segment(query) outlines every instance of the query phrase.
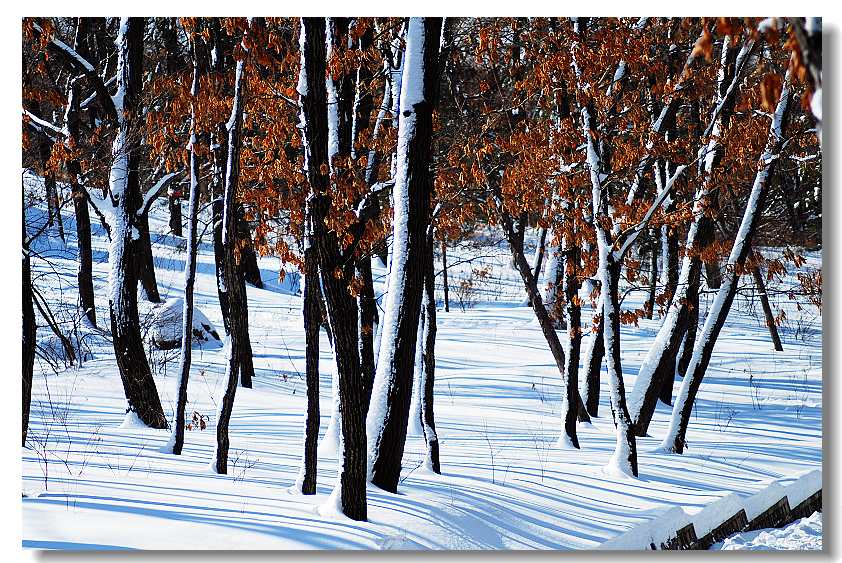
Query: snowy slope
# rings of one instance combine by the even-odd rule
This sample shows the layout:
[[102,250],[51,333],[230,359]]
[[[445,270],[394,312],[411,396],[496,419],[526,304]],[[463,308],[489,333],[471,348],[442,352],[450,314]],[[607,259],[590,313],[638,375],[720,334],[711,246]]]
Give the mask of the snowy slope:
[[[278,259],[260,258],[266,289],[247,288],[256,373],[254,389],[239,389],[231,422],[230,475],[213,475],[206,469],[213,452],[215,404],[224,390],[224,352],[218,348],[195,349],[187,411],[210,417],[207,430],[187,431],[183,456],[160,453],[168,432],[121,427],[126,404],[107,336],[80,328],[92,357],[80,367],[55,369],[36,359],[29,442],[23,450],[23,545],[36,548],[231,549],[500,549],[589,549],[676,505],[692,512],[729,493],[749,494],[778,479],[793,478],[822,465],[822,318],[784,301],[790,323],[783,331],[784,352],[774,353],[759,311],[740,296],[720,337],[688,431],[689,451],[681,456],[656,451],[668,424],[669,408],[659,404],[647,438],[639,439],[640,479],[618,479],[603,472],[615,445],[605,380],[601,390],[600,417],[580,428],[581,451],[554,448],[560,429],[561,380],[530,308],[522,307],[523,289],[503,246],[450,249],[451,312],[440,310],[437,345],[436,412],[444,475],[429,474],[422,469],[423,439],[409,437],[399,495],[369,490],[369,522],[360,523],[320,516],[316,509],[328,496],[336,475],[335,461],[326,456],[319,459],[318,495],[307,497],[288,491],[297,476],[302,449],[305,404],[304,341],[300,298],[292,276],[277,284]],[[75,307],[75,246],[71,213],[66,214],[67,246],[50,231],[37,241],[35,262],[36,284],[69,328]],[[168,235],[164,203],[154,208],[151,224],[161,298],[181,297],[184,240]],[[629,389],[660,322],[658,318],[622,328],[623,367]],[[216,327],[223,326],[216,295],[212,247],[206,234],[198,259],[196,303]],[[176,353],[149,350],[164,410],[171,415],[175,407]],[[97,319],[107,327],[107,239],[95,224],[94,250]],[[485,266],[490,268],[473,305],[461,311],[452,292],[459,282]],[[322,433],[330,415],[331,352],[324,333],[321,348]],[[622,306],[636,308],[644,297],[633,292]],[[814,255],[807,266],[821,267],[821,255]],[[49,331],[39,327],[39,338],[47,342]],[[28,211],[33,224],[43,209]]]

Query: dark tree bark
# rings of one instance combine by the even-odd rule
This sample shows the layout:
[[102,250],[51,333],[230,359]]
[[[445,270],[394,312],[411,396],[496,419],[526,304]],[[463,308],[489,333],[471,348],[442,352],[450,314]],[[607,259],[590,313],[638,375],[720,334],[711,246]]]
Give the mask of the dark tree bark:
[[27,436],[30,413],[31,395],[36,347],[36,326],[33,301],[30,252],[27,240],[25,216],[22,222],[23,227],[22,248],[22,318],[23,322],[22,341],[22,446],[25,446]]
[[[567,374],[567,364],[565,352],[556,332],[551,318],[548,313],[538,289],[529,264],[524,255],[522,246],[518,247],[510,242],[509,246],[512,253],[512,258],[524,284],[529,301],[544,335],[562,378],[565,396],[564,401],[566,409],[563,413],[563,420],[564,434],[573,446],[579,447],[576,429],[576,423],[580,400],[577,388],[571,385]],[[501,221],[507,240],[512,239],[516,243],[516,237],[511,216],[501,209]]]
[[652,229],[650,237],[651,238],[648,251],[649,263],[649,276],[648,278],[649,286],[647,299],[644,306],[646,313],[646,318],[651,320],[653,317],[656,300],[658,273],[658,257],[657,248],[654,243],[655,239],[655,231]]
[[[677,371],[681,378],[685,376],[695,343],[699,320],[700,267],[691,271],[690,282],[687,289],[686,302],[686,320],[680,319],[685,325],[682,347],[677,366]],[[674,377],[665,377],[661,389],[659,399],[665,404],[670,405],[672,401],[672,396]]]
[[154,259],[152,251],[149,225],[147,214],[143,213],[138,215],[137,227],[140,237],[136,245],[139,255],[137,258],[138,275],[145,298],[152,303],[160,303],[161,300],[157,285],[154,264]]
[[200,185],[200,164],[195,145],[198,143],[196,117],[200,80],[205,68],[204,57],[200,55],[199,38],[193,38],[192,45],[193,70],[191,121],[190,156],[190,184],[187,235],[187,251],[184,274],[185,292],[183,304],[182,335],[178,390],[173,439],[172,454],[180,455],[183,447],[188,384],[192,358],[192,333],[194,304],[193,303],[195,281],[198,238],[197,233]]
[[129,411],[133,411],[145,425],[155,428],[167,428],[167,423],[143,346],[137,307],[138,259],[141,254],[140,241],[135,239],[132,231],[138,227],[138,212],[142,202],[138,172],[140,156],[139,136],[133,133],[131,118],[139,114],[142,83],[143,38],[145,23],[143,18],[128,18],[124,35],[118,47],[121,72],[117,77],[118,91],[122,93],[122,111],[118,111],[118,122],[121,132],[113,146],[114,160],[111,173],[111,195],[118,199],[115,211],[122,229],[113,229],[111,236],[117,239],[112,242],[110,311],[111,329],[116,358],[128,404]]
[[[239,161],[244,100],[244,61],[237,62],[232,110],[228,135],[228,156],[225,177],[225,189],[223,199],[223,220],[222,239],[225,280],[233,282],[227,285],[230,307],[229,313],[230,335],[229,349],[226,360],[226,373],[227,385],[219,410],[219,418],[217,422],[217,442],[215,456],[215,471],[220,474],[227,474],[229,441],[228,428],[233,407],[242,357],[242,335],[248,332],[248,314],[244,283],[239,283],[238,266],[235,254],[235,249],[237,238],[237,213],[235,195],[239,179]],[[244,373],[240,373],[241,381]]]
[[596,314],[600,315],[597,330],[592,336],[588,343],[583,361],[586,394],[584,398],[586,410],[590,416],[597,418],[598,414],[601,372],[605,351],[604,344],[604,320],[601,312],[603,308],[601,296],[596,310]]
[[567,401],[575,400],[575,406],[569,406],[568,408],[576,411],[579,422],[590,422],[590,417],[579,393],[578,387],[579,363],[580,357],[582,333],[581,326],[581,307],[579,302],[578,295],[580,285],[578,280],[580,256],[580,251],[575,245],[570,244],[564,249],[565,257],[565,273],[563,283],[563,291],[565,298],[565,318],[568,329],[569,340],[566,371],[567,375]]
[[423,348],[423,357],[420,394],[421,420],[424,437],[427,449],[425,461],[430,469],[437,474],[441,474],[440,457],[440,447],[436,430],[434,410],[435,354],[435,342],[437,330],[436,315],[434,257],[434,230],[431,225],[428,229],[424,262],[424,293],[422,303],[424,319]]
[[[230,310],[228,289],[225,280],[224,249],[222,244],[224,179],[226,165],[228,141],[228,133],[224,124],[219,123],[211,133],[212,159],[212,172],[211,181],[213,237],[214,257],[218,297],[225,333],[230,335],[229,309]],[[212,71],[218,73],[224,72],[228,52],[230,48],[226,41],[227,35],[221,29],[218,19],[211,17],[210,24],[211,48],[216,50],[217,55]]]
[[443,288],[444,302],[445,312],[449,312],[449,288],[447,268],[446,240],[444,238],[441,243],[442,263],[443,284]]
[[180,194],[175,190],[172,194],[168,194],[169,225],[171,231],[173,235],[179,237],[183,236],[182,225],[183,221]]
[[[355,260],[356,277],[362,282],[357,299],[359,314],[359,323],[358,330],[360,359],[365,395],[364,409],[367,414],[375,373],[374,338],[379,319],[373,284],[370,253],[365,253]],[[357,71],[355,84],[356,90],[351,137],[353,141],[350,151],[353,159],[357,160],[361,156],[357,148],[364,146],[364,134],[371,126],[371,118],[374,107],[374,99],[371,88],[372,73],[367,65],[361,65]],[[369,158],[373,162],[367,163],[366,182],[370,188],[375,183],[378,158],[376,151],[369,151]],[[368,197],[363,204],[368,208],[362,211],[361,215],[365,217],[378,215],[380,211],[379,203],[376,197]],[[359,50],[364,51],[371,47],[374,33],[373,26],[368,26],[358,42]],[[366,225],[362,222],[356,234],[361,238]],[[376,125],[371,135],[376,136],[379,132]]]
[[[353,278],[353,261],[342,255],[335,231],[327,231],[324,221],[331,206],[330,198],[326,193],[329,186],[327,135],[328,137],[326,77],[326,26],[324,18],[302,18],[302,72],[305,78],[306,90],[300,94],[306,142],[307,176],[311,191],[308,203],[312,210],[312,231],[330,323],[334,330],[334,343],[339,381],[341,427],[343,448],[338,481],[340,506],[343,513],[353,520],[365,520],[367,516],[366,489],[366,436],[363,406],[364,398],[357,335],[357,305],[349,290],[349,283]],[[334,276],[337,269],[342,275]]]
[[230,335],[230,328],[229,313],[230,309],[228,288],[225,281],[224,250],[222,242],[223,222],[223,204],[224,182],[223,177],[225,166],[225,147],[227,147],[227,132],[223,124],[219,124],[214,135],[212,144],[216,147],[213,152],[213,167],[214,171],[211,190],[213,199],[212,210],[214,257],[218,298],[222,315],[225,333]]
[[[379,435],[373,437],[372,454],[373,458],[372,483],[387,491],[396,492],[400,476],[409,416],[423,283],[423,262],[433,181],[431,169],[433,121],[433,111],[437,104],[439,80],[439,49],[442,25],[442,18],[412,18],[409,24],[408,38],[418,31],[416,45],[408,43],[407,49],[419,49],[414,55],[423,57],[422,61],[415,60],[415,67],[405,66],[403,73],[404,79],[423,80],[423,92],[412,94],[420,98],[411,108],[402,103],[398,135],[407,142],[404,154],[399,141],[398,159],[406,159],[398,164],[398,173],[394,190],[396,226],[399,212],[405,214],[401,219],[406,221],[405,242],[396,237],[389,291],[402,286],[404,292],[393,301],[390,295],[384,322],[391,322],[390,316],[396,320],[394,340],[385,351],[382,345],[378,362],[378,377],[383,377],[383,396],[371,399],[386,402],[386,416],[379,428]],[[412,61],[407,53],[406,65]],[[388,308],[392,302],[397,310]],[[413,75],[423,71],[423,76]]]
[[304,457],[300,485],[302,494],[311,495],[316,493],[318,436],[320,423],[319,384],[319,332],[322,316],[320,305],[318,258],[313,237],[314,231],[312,206],[308,204],[305,212],[306,232],[308,239],[305,244],[304,255],[304,272],[305,278],[303,298],[303,316],[305,335],[305,357],[307,405],[305,424]]
[[358,296],[359,322],[359,343],[361,367],[364,387],[364,409],[367,415],[375,374],[374,338],[379,320],[377,305],[374,292],[370,257],[366,256],[356,261],[356,273],[358,278],[362,280],[362,285]]
[[[242,269],[239,265],[235,270],[236,276],[232,278],[228,277],[225,267],[225,259],[226,249],[223,240],[225,206],[224,199],[225,181],[224,176],[227,172],[227,158],[230,145],[229,133],[225,125],[220,123],[212,133],[212,168],[211,191],[213,199],[212,212],[214,256],[218,297],[226,334],[231,335],[231,313],[232,309],[231,286],[238,285],[244,302],[235,307],[241,317],[238,353],[239,360],[234,372],[243,387],[251,389],[254,372],[252,350],[248,328],[247,295]],[[223,73],[230,49],[225,40],[226,35],[219,27],[217,21],[212,19],[210,23],[210,36],[217,53],[216,64],[212,70]]]
[[240,208],[237,226],[240,249],[239,255],[240,259],[239,275],[246,282],[255,287],[260,288],[264,287],[252,239],[250,227],[243,216],[244,212],[241,205]]
[[[96,313],[92,273],[91,223],[87,197],[78,181],[81,174],[81,167],[77,160],[71,159],[66,162],[71,190],[76,220],[76,229],[79,264],[77,272],[77,283],[79,292],[80,308],[92,326],[96,326]],[[79,137],[79,89],[77,80],[71,80],[68,95],[68,107],[66,115],[68,139],[75,142]],[[79,41],[79,33],[77,33],[77,44],[85,44]]]
[[764,279],[759,266],[755,266],[752,270],[752,274],[754,281],[757,293],[760,298],[766,325],[770,333],[775,351],[783,351],[781,340],[779,335],[766,290]]

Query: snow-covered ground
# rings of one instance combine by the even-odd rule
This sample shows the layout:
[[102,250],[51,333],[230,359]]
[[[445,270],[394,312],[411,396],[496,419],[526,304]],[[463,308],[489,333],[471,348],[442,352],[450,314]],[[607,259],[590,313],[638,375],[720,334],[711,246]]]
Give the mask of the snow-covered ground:
[[[190,382],[188,412],[208,418],[207,429],[187,431],[183,456],[160,453],[169,433],[123,425],[126,404],[108,338],[80,325],[78,337],[87,353],[83,365],[67,369],[37,359],[28,443],[23,449],[23,546],[32,548],[229,549],[591,549],[673,506],[693,512],[729,493],[748,494],[822,466],[822,325],[815,309],[779,299],[789,318],[782,330],[784,352],[774,352],[758,304],[740,295],[721,335],[696,404],[688,433],[689,448],[683,456],[658,451],[671,409],[659,404],[648,437],[638,440],[640,479],[619,479],[604,472],[615,442],[605,380],[601,390],[600,417],[579,429],[581,451],[555,448],[560,431],[560,377],[530,308],[522,306],[523,289],[503,246],[450,249],[451,312],[439,308],[435,397],[443,476],[427,473],[422,466],[423,440],[409,437],[399,495],[369,489],[369,521],[360,523],[320,516],[317,507],[326,501],[336,474],[335,460],[319,458],[318,495],[306,497],[291,491],[301,460],[305,401],[302,305],[291,276],[278,284],[278,259],[260,258],[266,289],[248,288],[251,333],[256,372],[253,390],[238,388],[231,424],[230,474],[222,477],[207,470],[213,451],[216,405],[224,390],[223,349],[218,347],[196,348]],[[75,316],[76,252],[72,211],[65,214],[66,246],[50,230],[36,243],[35,282],[61,320]],[[165,204],[159,204],[151,216],[157,276],[162,299],[181,297],[184,240],[167,235]],[[661,321],[657,318],[622,328],[623,372],[629,389]],[[221,330],[214,275],[213,253],[208,234],[201,245],[196,289],[196,306]],[[170,417],[175,407],[177,351],[149,351],[162,403]],[[107,327],[107,242],[102,228],[95,224],[94,249],[97,319]],[[321,349],[322,433],[330,418],[332,361],[328,340],[323,333]],[[459,282],[474,276],[474,291],[463,290],[464,312],[458,304]],[[644,294],[630,293],[623,308],[638,308]],[[805,267],[821,267],[821,254],[812,254]],[[38,332],[44,346],[52,345],[48,328]],[[148,319],[153,308],[142,304],[141,318]],[[33,224],[41,209],[28,211]]]
[[801,519],[781,529],[767,529],[734,535],[715,545],[710,549],[719,550],[822,550],[822,513],[817,512],[809,517]]

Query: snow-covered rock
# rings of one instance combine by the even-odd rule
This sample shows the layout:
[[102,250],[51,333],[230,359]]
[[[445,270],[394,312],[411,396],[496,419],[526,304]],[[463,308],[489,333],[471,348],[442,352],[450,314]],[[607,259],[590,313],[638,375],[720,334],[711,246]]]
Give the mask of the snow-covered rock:
[[[183,298],[178,297],[170,299],[154,308],[149,333],[149,337],[152,343],[156,348],[164,350],[176,348],[181,346],[183,317]],[[222,341],[214,326],[200,310],[194,306],[192,324],[193,344],[205,347],[222,347]]]

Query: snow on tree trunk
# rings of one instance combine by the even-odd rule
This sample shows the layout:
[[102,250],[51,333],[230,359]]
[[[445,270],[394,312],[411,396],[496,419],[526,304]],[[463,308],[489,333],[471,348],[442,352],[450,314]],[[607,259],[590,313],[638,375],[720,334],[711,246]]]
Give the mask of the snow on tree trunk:
[[566,329],[567,327],[564,312],[564,290],[563,285],[565,266],[565,258],[560,241],[558,246],[551,246],[548,252],[549,256],[547,267],[547,281],[544,298],[547,309],[553,322],[554,327],[558,329]]
[[424,298],[422,294],[422,302],[416,341],[415,360],[413,374],[412,394],[410,404],[407,435],[412,436],[423,436],[424,432],[421,420],[421,395],[422,381],[424,368],[423,361],[423,357],[425,341],[425,314],[426,308],[423,302]]
[[128,404],[127,417],[136,417],[149,427],[166,429],[167,423],[144,349],[137,307],[137,282],[139,246],[138,213],[142,203],[138,173],[140,156],[139,137],[133,129],[139,114],[142,79],[143,39],[145,23],[143,18],[123,18],[120,23],[117,45],[118,64],[117,73],[117,91],[114,97],[114,104],[117,109],[117,130],[112,146],[112,161],[109,178],[110,195],[116,202],[111,229],[111,242],[109,254],[109,304],[112,335],[116,359]]
[[783,134],[787,112],[790,102],[790,76],[788,71],[771,122],[766,147],[758,162],[758,168],[744,214],[728,259],[722,283],[708,312],[703,329],[696,342],[686,375],[678,392],[671,416],[668,432],[662,443],[663,448],[671,452],[682,453],[686,445],[686,433],[695,399],[711,357],[719,334],[724,324],[737,291],[737,285],[750,253],[751,241],[762,213],[762,204],[767,188],[769,178],[778,159],[784,139]]
[[585,371],[582,381],[581,390],[581,396],[588,414],[593,417],[598,417],[600,379],[604,356],[604,319],[602,315],[604,297],[600,296],[594,313],[600,316],[596,329],[588,339],[582,359],[582,365]]
[[[600,153],[601,147],[596,119],[591,104],[588,102],[581,106],[581,117],[582,133],[586,140],[586,161],[588,166],[592,195],[593,215],[597,238],[599,260],[597,273],[601,282],[602,308],[604,327],[603,334],[609,384],[610,401],[616,428],[616,447],[608,465],[609,472],[638,476],[636,443],[626,402],[621,362],[619,304],[618,291],[622,254],[615,254],[610,236],[602,220],[609,215],[607,189],[602,182],[605,167]],[[585,90],[589,88],[581,83],[582,77],[575,54],[577,45],[574,45],[572,62],[579,88]],[[575,24],[575,32],[582,35],[586,22],[580,18]]]
[[[676,365],[676,357],[688,323],[688,296],[692,297],[691,284],[697,292],[701,265],[698,249],[704,241],[710,218],[705,214],[711,193],[710,175],[719,158],[718,154],[721,149],[719,142],[723,125],[727,123],[730,108],[726,106],[738,84],[739,78],[751,51],[753,43],[749,40],[745,41],[733,65],[728,62],[734,55],[730,38],[726,37],[723,42],[722,52],[717,85],[718,97],[711,119],[711,137],[700,154],[706,177],[695,194],[693,206],[693,220],[688,231],[678,283],[666,317],[640,368],[638,376],[629,398],[629,406],[634,422],[635,434],[645,437],[659,397],[666,394],[667,388],[671,391]],[[663,181],[656,165],[656,181]]]
[[405,57],[400,99],[401,118],[398,128],[397,164],[394,189],[393,260],[383,321],[383,333],[367,421],[370,476],[373,483],[387,491],[395,492],[399,481],[409,413],[423,282],[422,260],[433,184],[431,170],[432,115],[438,96],[441,18],[411,18],[407,32]]
[[329,457],[338,457],[340,452],[341,417],[339,379],[339,373],[336,348],[332,347],[332,360],[333,368],[331,378],[331,414],[327,428],[318,448],[319,455]]

